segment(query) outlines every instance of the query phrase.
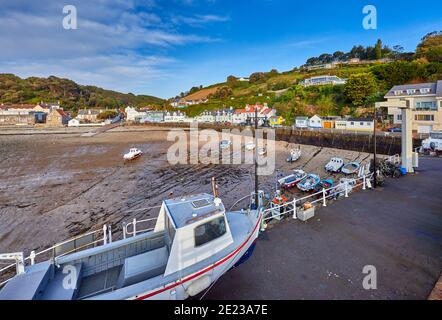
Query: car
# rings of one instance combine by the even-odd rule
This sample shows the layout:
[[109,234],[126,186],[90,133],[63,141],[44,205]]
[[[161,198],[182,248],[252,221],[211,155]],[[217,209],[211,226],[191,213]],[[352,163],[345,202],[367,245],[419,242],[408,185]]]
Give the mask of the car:
[[388,132],[396,133],[394,132],[402,132],[401,128],[399,127],[392,127],[394,128],[390,128],[389,127]]

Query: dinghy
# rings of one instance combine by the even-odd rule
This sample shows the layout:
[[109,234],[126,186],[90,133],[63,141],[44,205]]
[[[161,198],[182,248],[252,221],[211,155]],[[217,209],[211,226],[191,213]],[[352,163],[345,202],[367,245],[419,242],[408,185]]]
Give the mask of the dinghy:
[[340,172],[342,168],[344,165],[344,160],[340,158],[334,158],[336,157],[332,158],[331,158],[329,162],[325,165],[325,170],[328,172],[336,173]]
[[294,162],[298,160],[301,156],[301,150],[298,146],[298,148],[291,149],[289,157],[287,158],[287,162]]
[[245,149],[249,151],[251,151],[255,149],[255,144],[253,142],[249,142],[251,143],[247,143],[245,146]]
[[360,163],[358,162],[349,162],[342,167],[341,172],[347,175],[357,173],[360,167]]
[[334,181],[331,179],[324,179],[326,180],[321,180],[320,183],[317,184],[315,188],[315,191],[318,192],[324,189],[328,189],[333,187],[334,185]]
[[297,184],[298,189],[305,192],[309,191],[314,190],[316,186],[320,183],[321,180],[319,176],[315,174],[308,174],[307,177]]
[[143,152],[140,150],[136,148],[131,148],[129,152],[125,154],[124,153],[123,159],[127,161],[133,160],[138,158],[143,155]]
[[230,140],[222,140],[220,143],[220,148],[222,149],[226,149],[230,148],[231,144],[232,144]]
[[306,178],[307,174],[302,170],[294,170],[294,173],[279,180],[278,181],[279,185],[284,189],[289,189],[295,186],[305,178]]
[[266,154],[267,152],[266,148],[262,147],[260,149],[259,147],[257,151],[258,155],[262,156]]

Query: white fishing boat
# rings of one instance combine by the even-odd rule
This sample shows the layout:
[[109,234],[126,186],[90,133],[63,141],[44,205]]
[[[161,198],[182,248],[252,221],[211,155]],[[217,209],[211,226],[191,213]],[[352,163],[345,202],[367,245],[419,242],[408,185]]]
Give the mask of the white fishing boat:
[[298,169],[293,171],[293,174],[290,175],[278,180],[279,185],[284,189],[289,189],[295,186],[307,177],[307,173],[306,173],[302,170]]
[[325,165],[325,170],[328,172],[336,173],[341,171],[341,169],[344,165],[344,161],[343,159],[334,157],[335,158],[331,158],[329,162]]
[[254,150],[256,146],[255,145],[253,142],[248,142],[250,143],[245,144],[245,149],[249,151],[250,151]]
[[302,153],[300,147],[299,147],[291,150],[288,159],[287,157],[287,162],[294,162],[298,160],[301,156]]
[[222,149],[226,149],[230,148],[231,144],[232,144],[230,140],[222,140],[220,143],[220,148]]
[[442,131],[432,131],[427,139],[423,140],[422,142],[421,151],[424,152],[428,152],[438,154],[442,154]]
[[257,151],[258,155],[262,156],[266,154],[267,152],[266,148],[264,147],[259,147]]
[[133,160],[138,158],[143,155],[143,152],[140,150],[136,148],[131,148],[128,153],[124,154],[123,159],[127,161]]
[[348,163],[343,165],[342,169],[341,167],[341,172],[347,175],[352,174],[354,174],[358,172],[360,167],[360,163],[358,162],[350,162]]
[[[103,239],[90,238],[94,233],[68,241],[25,259],[22,252],[0,255],[0,259],[14,260],[17,267],[17,274],[0,285],[0,300],[26,300],[30,299],[47,300],[104,299],[106,300],[125,299],[143,300],[148,299],[185,299],[205,291],[227,271],[245,261],[252,253],[259,233],[262,214],[263,192],[259,191],[257,197],[252,192],[251,204],[248,210],[227,212],[221,200],[216,195],[202,194],[167,200],[163,202],[153,230],[140,230],[136,223],[132,223],[132,233],[127,232],[129,224],[123,225],[124,239],[112,240],[111,230],[103,229]],[[51,258],[37,264],[33,259],[45,252],[54,254]]]

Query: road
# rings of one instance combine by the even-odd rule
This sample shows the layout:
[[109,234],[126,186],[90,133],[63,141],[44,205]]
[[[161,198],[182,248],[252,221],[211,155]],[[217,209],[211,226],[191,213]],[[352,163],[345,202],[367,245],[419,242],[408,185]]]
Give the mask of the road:
[[[324,208],[317,210],[315,218],[305,223],[289,219],[260,235],[253,257],[240,267],[232,270],[222,277],[203,299],[427,299],[442,271],[442,198],[440,192],[442,188],[442,159],[424,158],[420,160],[421,167],[419,173],[394,180],[390,179],[385,187],[353,194],[347,199],[335,202]],[[364,290],[362,283],[365,276],[362,272],[365,265],[375,266],[377,273],[377,290]]]

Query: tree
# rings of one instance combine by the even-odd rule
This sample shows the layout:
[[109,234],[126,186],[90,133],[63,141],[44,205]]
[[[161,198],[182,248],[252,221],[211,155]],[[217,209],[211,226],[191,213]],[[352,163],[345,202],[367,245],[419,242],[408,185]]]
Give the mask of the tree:
[[380,59],[381,59],[383,55],[382,54],[382,43],[381,39],[378,39],[376,44],[375,47],[375,59],[379,60]]
[[367,98],[373,95],[377,90],[377,85],[376,80],[372,74],[368,73],[360,73],[351,75],[344,87],[344,93],[347,98],[351,101],[353,105],[357,106],[361,106],[365,103]]
[[434,32],[430,33],[423,37],[421,43],[417,46],[416,53],[418,58],[425,58],[431,62],[442,62],[442,31],[438,32]]
[[249,78],[249,83],[255,83],[260,82],[266,79],[266,74],[263,72],[256,72],[252,74],[251,74]]
[[98,114],[97,117],[98,119],[103,120],[110,119],[116,117],[118,113],[116,111],[112,110],[107,110]]

